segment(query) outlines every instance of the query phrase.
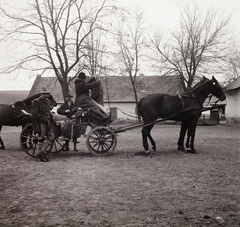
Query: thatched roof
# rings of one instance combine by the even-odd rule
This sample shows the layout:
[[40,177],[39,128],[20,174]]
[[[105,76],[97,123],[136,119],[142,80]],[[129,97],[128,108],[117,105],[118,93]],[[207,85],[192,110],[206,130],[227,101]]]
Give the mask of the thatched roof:
[[[139,99],[144,96],[149,94],[156,93],[162,93],[169,94],[173,95],[183,93],[183,89],[181,85],[180,78],[177,76],[138,76],[136,84],[138,96]],[[102,82],[104,90],[104,98],[105,102],[122,102],[135,102],[132,86],[130,80],[128,76],[105,76],[100,78]],[[29,96],[40,92],[43,87],[49,90],[58,103],[62,103],[63,99],[61,87],[56,77],[43,77],[37,76],[37,77],[30,91]],[[69,87],[71,95],[75,96],[75,87],[73,82],[71,82]]]

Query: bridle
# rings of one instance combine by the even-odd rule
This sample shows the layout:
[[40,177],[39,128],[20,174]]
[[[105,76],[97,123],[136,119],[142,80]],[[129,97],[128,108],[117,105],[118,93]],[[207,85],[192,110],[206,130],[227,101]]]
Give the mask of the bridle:
[[[195,102],[197,106],[202,106],[203,108],[203,106],[195,96],[193,93],[194,89],[195,90],[201,86],[209,82],[211,80],[206,79],[206,81],[205,81],[201,83],[200,83],[194,87],[188,92],[191,94],[187,94],[179,95],[178,96],[182,103],[183,109],[184,107],[184,102],[183,97],[193,98],[193,99]],[[208,97],[208,101],[206,105],[204,106],[208,106],[210,103],[213,96],[211,93]],[[214,103],[213,105],[216,105],[220,100],[220,98],[218,98]]]

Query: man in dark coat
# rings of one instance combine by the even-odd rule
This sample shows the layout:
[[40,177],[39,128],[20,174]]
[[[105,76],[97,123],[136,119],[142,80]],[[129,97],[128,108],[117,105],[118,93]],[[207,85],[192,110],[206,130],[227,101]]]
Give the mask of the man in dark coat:
[[104,110],[104,108],[93,100],[90,96],[90,95],[89,91],[100,86],[101,85],[101,81],[97,79],[90,79],[87,83],[86,81],[86,77],[85,73],[81,72],[80,72],[77,79],[75,81],[75,90],[76,94],[75,105],[82,108],[84,110],[90,110],[93,115],[92,119],[92,123],[96,124],[103,125],[107,124],[110,120],[110,116]]
[[52,117],[50,112],[52,108],[50,105],[48,98],[50,92],[45,89],[44,88],[41,92],[41,96],[33,101],[32,106],[32,115],[33,121],[36,125],[37,123],[37,130],[39,130],[38,135],[39,148],[39,152],[37,156],[41,159],[39,160],[45,162],[49,161],[47,157],[47,150],[54,140],[55,139],[51,124]]
[[72,97],[72,95],[68,93],[65,97],[66,97],[66,99],[64,103],[57,109],[57,113],[61,115],[66,115],[70,120],[74,114],[73,110],[75,107],[74,102],[72,100],[73,95]]
[[[102,83],[100,83],[99,86],[95,87],[96,88],[91,89],[91,98],[99,104],[103,106],[104,106],[103,89]],[[88,82],[93,82],[97,80],[93,77],[91,78],[90,78]]]

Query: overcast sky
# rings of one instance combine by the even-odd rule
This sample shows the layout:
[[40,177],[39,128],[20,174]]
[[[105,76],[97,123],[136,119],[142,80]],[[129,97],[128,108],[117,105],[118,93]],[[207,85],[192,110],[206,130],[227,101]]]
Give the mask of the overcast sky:
[[[157,24],[171,27],[177,24],[177,18],[179,11],[179,3],[194,0],[114,0],[119,2],[119,5],[124,6],[127,8],[135,10],[137,6],[140,11],[144,11],[146,19],[150,25],[155,25]],[[200,0],[199,2],[205,7],[207,8],[212,6],[217,9],[224,14],[231,14],[232,16],[231,27],[237,31],[235,32],[240,34],[240,22],[239,18],[240,12],[240,0]],[[34,73],[15,72],[8,75],[4,75],[0,74],[1,81],[0,84],[0,90],[29,90],[35,78]],[[8,52],[3,43],[0,42],[0,48],[1,52],[0,61],[0,67],[3,67],[8,56],[7,57]],[[0,3],[8,2],[8,4],[16,4],[18,5],[23,4],[24,0],[0,0]]]

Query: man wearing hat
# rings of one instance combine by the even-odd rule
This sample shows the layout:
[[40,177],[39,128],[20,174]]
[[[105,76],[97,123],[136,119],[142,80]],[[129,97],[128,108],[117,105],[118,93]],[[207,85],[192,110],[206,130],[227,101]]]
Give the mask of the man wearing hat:
[[51,117],[52,119],[51,112],[52,107],[50,104],[48,99],[50,92],[43,88],[41,92],[40,91],[41,95],[39,98],[34,99],[33,103],[32,104],[32,113],[33,123],[34,121],[36,126],[37,124],[37,129],[35,129],[35,132],[38,132],[39,152],[38,157],[41,159],[39,160],[45,162],[49,161],[47,157],[46,157],[48,153],[47,150],[54,140],[54,135],[53,131],[51,127]]
[[75,89],[76,95],[75,104],[77,107],[81,107],[84,110],[89,110],[91,111],[93,115],[92,119],[92,123],[96,124],[103,125],[107,124],[110,120],[110,117],[106,112],[103,107],[93,100],[90,96],[90,91],[101,86],[101,81],[98,79],[92,78],[88,81],[86,81],[86,77],[85,73],[81,72],[80,72],[77,77],[77,78],[74,83],[75,83]]
[[70,120],[74,114],[73,110],[75,107],[73,100],[72,102],[72,98],[73,96],[71,94],[67,93],[68,94],[64,97],[66,98],[64,103],[57,109],[57,113],[61,115],[66,115]]
[[[64,115],[67,116],[70,120],[74,114],[75,114],[73,110],[75,107],[73,100],[72,102],[72,97],[73,97],[70,93],[66,93],[68,94],[65,97],[65,102],[57,109],[57,113],[61,115]],[[64,146],[64,151],[69,151],[69,140],[66,140],[65,147]],[[76,144],[74,144],[74,150],[77,151]]]

